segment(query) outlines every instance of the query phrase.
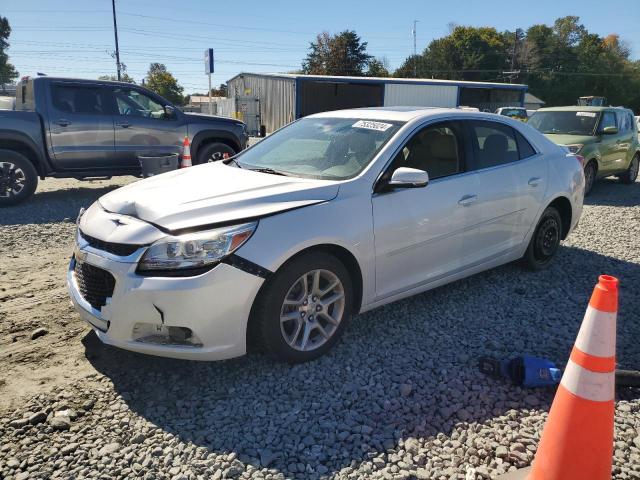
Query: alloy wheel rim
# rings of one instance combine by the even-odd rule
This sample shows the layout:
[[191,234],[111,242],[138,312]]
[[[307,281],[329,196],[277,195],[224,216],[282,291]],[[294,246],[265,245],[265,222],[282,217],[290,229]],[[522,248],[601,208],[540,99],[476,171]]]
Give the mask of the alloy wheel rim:
[[0,197],[6,198],[17,195],[25,188],[26,180],[26,176],[23,170],[11,162],[4,161],[0,161]]
[[542,222],[536,234],[535,252],[537,260],[545,261],[549,260],[554,254],[559,244],[559,227],[557,221],[553,218],[548,218]]
[[208,163],[211,163],[219,161],[223,159],[223,152],[218,152],[213,152],[210,156],[208,160]]
[[290,347],[299,351],[311,351],[321,347],[335,334],[343,318],[345,303],[345,297],[344,286],[338,277],[333,272],[322,269],[317,269],[306,273],[296,280],[285,295],[280,314],[280,327],[283,338]]

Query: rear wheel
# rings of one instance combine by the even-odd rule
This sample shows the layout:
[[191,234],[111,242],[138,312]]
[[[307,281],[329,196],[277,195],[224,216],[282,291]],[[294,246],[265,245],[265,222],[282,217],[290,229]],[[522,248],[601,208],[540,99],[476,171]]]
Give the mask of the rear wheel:
[[562,228],[562,221],[558,211],[553,207],[548,207],[544,211],[535,230],[523,259],[524,265],[531,270],[541,270],[548,267],[557,252],[560,243]]
[[594,161],[590,161],[584,168],[585,182],[585,196],[589,194],[591,191],[595,182],[597,173],[597,169],[596,165]]
[[33,164],[23,155],[17,152],[9,150],[0,150],[0,207],[8,206],[17,204],[27,199],[35,192],[38,181],[38,174]]
[[339,339],[351,315],[353,306],[353,294],[352,283],[348,272],[342,263],[331,255],[321,252],[315,252],[296,258],[279,270],[265,287],[254,310],[252,319],[255,323],[256,340],[270,353],[279,359],[291,363],[299,363],[316,359],[329,351]]
[[626,172],[620,175],[619,178],[620,182],[624,184],[631,184],[635,182],[637,178],[640,165],[640,156],[636,154],[630,163],[629,167]]
[[214,142],[200,147],[197,155],[196,164],[200,164],[214,162],[222,160],[225,158],[230,157],[236,154],[235,150],[228,145],[220,142]]

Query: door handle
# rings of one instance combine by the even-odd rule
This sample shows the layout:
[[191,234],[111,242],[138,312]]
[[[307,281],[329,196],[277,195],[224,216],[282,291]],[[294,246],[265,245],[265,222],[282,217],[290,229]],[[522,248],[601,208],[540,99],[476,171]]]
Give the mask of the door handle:
[[127,122],[120,122],[115,124],[117,125],[115,126],[119,126],[123,128],[127,128],[130,127],[131,124]]
[[73,123],[66,119],[58,119],[55,123],[59,125],[60,126],[65,127]]
[[541,178],[539,177],[534,177],[530,179],[529,178],[528,185],[532,187],[537,187],[539,184],[541,180]]
[[476,202],[478,198],[477,195],[464,195],[458,202],[459,205],[467,207]]

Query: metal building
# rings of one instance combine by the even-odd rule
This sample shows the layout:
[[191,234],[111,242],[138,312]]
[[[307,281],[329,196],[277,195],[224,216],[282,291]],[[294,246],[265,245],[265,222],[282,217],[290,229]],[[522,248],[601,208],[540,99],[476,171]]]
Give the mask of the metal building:
[[492,111],[503,106],[523,106],[527,85],[458,81],[450,80],[327,76],[292,74],[266,74],[240,73],[227,82],[229,97],[236,98],[239,109],[235,117],[245,120],[251,133],[257,133],[261,126],[269,133],[294,120],[317,112],[358,107],[393,106],[418,106],[451,107],[465,106]]

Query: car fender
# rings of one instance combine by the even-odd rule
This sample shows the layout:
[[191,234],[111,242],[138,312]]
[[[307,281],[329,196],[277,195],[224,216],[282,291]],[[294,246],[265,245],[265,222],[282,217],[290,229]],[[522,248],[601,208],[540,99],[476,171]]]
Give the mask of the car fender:
[[[38,173],[42,178],[49,171],[51,170],[41,146],[40,147],[25,133],[19,131],[4,129],[0,129],[0,148],[4,148],[4,142],[12,142],[19,145],[30,152],[32,161]],[[13,148],[9,147],[7,148],[10,150]]]
[[235,150],[238,151],[242,148],[241,143],[237,136],[228,131],[217,129],[204,129],[195,134],[191,142],[191,152],[193,157],[197,156],[200,146],[208,140],[213,138],[230,141],[235,145]]
[[331,246],[341,247],[352,255],[358,264],[362,277],[362,307],[372,301],[375,295],[375,259],[373,235],[373,224],[370,198],[355,195],[347,198],[339,195],[336,199],[270,216],[260,220],[257,228],[250,240],[237,251],[237,255],[258,265],[272,272],[277,272],[282,265],[301,252],[314,247]]

